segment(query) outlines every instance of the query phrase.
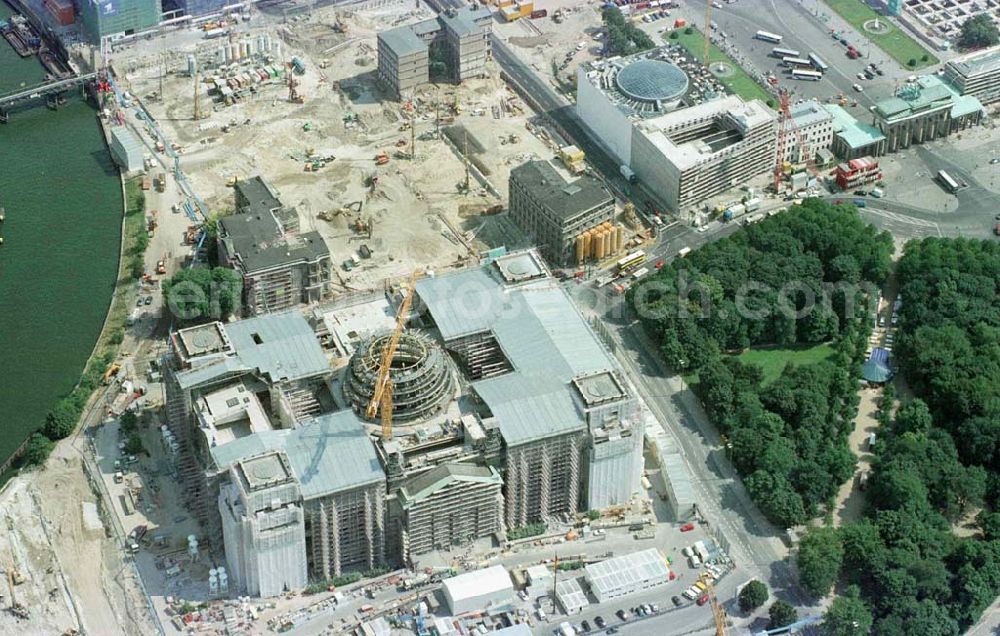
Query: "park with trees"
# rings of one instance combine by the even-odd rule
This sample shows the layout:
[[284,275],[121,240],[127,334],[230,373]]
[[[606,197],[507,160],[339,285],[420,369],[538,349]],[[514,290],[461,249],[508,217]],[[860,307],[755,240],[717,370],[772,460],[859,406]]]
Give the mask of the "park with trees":
[[[890,273],[892,238],[863,222],[854,207],[811,199],[798,206],[703,247],[665,267],[647,283],[629,291],[632,303],[668,366],[691,376],[692,385],[717,428],[728,439],[728,453],[756,504],[771,521],[785,528],[811,520],[854,472],[855,458],[846,444],[858,406],[857,385],[869,327],[867,297]],[[752,347],[791,348],[831,346],[834,354],[814,364],[787,365],[772,382],[765,382],[762,368],[731,355]]]
[[[900,402],[891,383],[885,386],[878,410],[879,429],[863,516],[838,527],[812,522],[856,468],[846,440],[858,407],[858,381],[873,315],[864,300],[884,283],[891,270],[892,239],[863,222],[853,207],[807,199],[802,205],[701,248],[665,266],[648,283],[629,290],[629,299],[668,366],[685,375],[727,444],[727,452],[755,503],[770,520],[783,527],[811,525],[801,538],[795,560],[801,586],[817,599],[834,593],[820,628],[824,634],[894,636],[917,634],[956,636],[973,624],[1000,592],[1000,245],[994,241],[930,238],[908,243],[895,271],[902,301],[894,361],[910,390]],[[834,351],[806,364],[789,364],[767,381],[762,368],[737,356],[750,348],[794,352],[823,343]],[[780,598],[770,603],[764,583],[742,588],[738,601],[742,612],[767,606],[771,628],[795,621],[795,609]],[[809,294],[840,282],[814,315],[745,310],[777,307],[782,302],[802,310]],[[787,281],[794,281],[797,292],[780,297]]]

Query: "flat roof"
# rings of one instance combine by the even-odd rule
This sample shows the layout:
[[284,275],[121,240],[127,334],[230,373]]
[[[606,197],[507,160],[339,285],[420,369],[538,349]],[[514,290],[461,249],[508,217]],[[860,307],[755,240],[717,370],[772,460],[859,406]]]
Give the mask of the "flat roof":
[[399,58],[428,50],[428,46],[426,42],[417,35],[411,25],[404,25],[378,33],[377,38],[385,44]]
[[571,182],[567,182],[547,160],[531,160],[511,170],[510,180],[519,184],[526,189],[534,200],[548,209],[559,219],[568,219],[586,211],[605,204],[613,204],[612,196],[599,180],[586,174]]
[[988,49],[972,53],[955,59],[948,62],[947,66],[951,67],[960,74],[967,77],[993,72],[1000,71],[1000,45]]
[[285,483],[293,479],[292,471],[284,454],[277,452],[272,452],[242,460],[236,464],[250,492],[265,489],[281,483]]
[[601,562],[585,566],[587,578],[592,588],[599,597],[609,595],[622,588],[639,587],[643,582],[659,580],[665,581],[669,580],[670,571],[665,557],[654,547],[645,550],[611,558]]
[[703,162],[731,144],[720,146],[711,144],[700,138],[678,144],[671,140],[669,136],[672,131],[682,127],[691,122],[711,117],[729,117],[735,122],[741,133],[751,130],[759,126],[773,123],[777,117],[775,113],[758,100],[745,102],[734,94],[686,108],[682,108],[641,122],[637,127],[662,154],[679,170],[683,171]]
[[832,120],[832,116],[817,100],[811,100],[793,105],[790,109],[790,113],[796,124],[799,128],[813,125],[819,123]]
[[508,590],[513,594],[513,585],[508,571],[501,565],[496,565],[483,569],[465,573],[443,580],[443,586],[453,602],[470,599],[503,591]]
[[237,180],[234,186],[235,192],[247,201],[247,208],[239,211],[243,212],[266,213],[276,208],[280,208],[282,205],[276,194],[260,175],[243,180]]
[[452,32],[459,37],[477,33],[482,31],[484,25],[488,24],[492,18],[492,12],[485,7],[467,5],[453,11],[447,11],[439,14],[438,19]]
[[[270,211],[258,211],[237,214],[223,217],[219,222],[222,229],[221,236],[222,241],[227,244],[228,251],[239,259],[246,272],[250,273],[300,261],[312,261],[329,255],[329,250],[322,236],[315,231],[298,234],[286,234],[282,228],[282,222]],[[294,210],[289,209],[283,214],[295,214]]]
[[294,475],[298,481],[304,499],[312,499],[345,490],[384,481],[385,476],[373,444],[367,434],[364,425],[351,410],[346,410],[319,416],[303,422],[297,428],[266,431],[236,440],[228,444],[211,448],[211,454],[218,468],[225,468],[244,458],[259,455],[268,451],[282,451],[287,455]]
[[873,125],[858,121],[850,113],[840,106],[835,104],[824,104],[823,108],[833,116],[833,127],[836,134],[842,138],[847,145],[853,149],[862,149],[885,139],[884,134]]
[[232,353],[231,345],[220,322],[213,322],[194,326],[178,330],[175,334],[176,342],[181,346],[183,355],[188,358],[220,353]]
[[297,310],[264,315],[227,324],[224,328],[237,356],[243,364],[269,377],[272,382],[297,379],[322,373],[329,370],[329,365],[311,326]]

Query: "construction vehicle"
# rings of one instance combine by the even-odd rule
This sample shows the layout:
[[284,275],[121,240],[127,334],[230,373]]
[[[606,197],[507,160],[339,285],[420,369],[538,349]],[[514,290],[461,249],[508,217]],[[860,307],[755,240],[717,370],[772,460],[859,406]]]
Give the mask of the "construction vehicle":
[[106,370],[102,377],[102,383],[106,385],[110,383],[111,379],[117,375],[121,369],[121,365],[117,363],[112,363]]
[[288,98],[289,103],[298,104],[304,104],[304,96],[298,93],[297,88],[300,83],[293,75],[292,70],[292,64],[287,65],[289,72],[285,74],[287,78]]
[[385,151],[381,151],[375,156],[374,160],[377,165],[386,165],[389,161],[389,155]]
[[158,192],[164,192],[166,187],[166,180],[164,172],[159,172],[155,180],[155,186]]
[[383,349],[379,365],[374,394],[366,409],[366,416],[370,419],[374,418],[377,412],[381,417],[381,433],[382,439],[387,441],[392,439],[392,380],[390,374],[393,359],[408,316],[415,290],[415,283],[418,277],[418,271],[416,270],[410,275],[405,296],[398,309],[394,331]]

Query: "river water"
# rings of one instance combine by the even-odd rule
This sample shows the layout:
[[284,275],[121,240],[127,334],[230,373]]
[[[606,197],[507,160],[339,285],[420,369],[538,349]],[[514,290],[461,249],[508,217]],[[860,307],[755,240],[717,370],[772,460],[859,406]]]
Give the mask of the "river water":
[[[4,242],[0,249],[0,462],[4,461],[34,429],[40,426],[54,402],[73,388],[94,345],[110,303],[117,269],[122,205],[118,173],[106,149],[94,109],[77,96],[55,113],[42,105],[12,113],[9,124],[0,125],[0,207],[6,208],[6,219],[0,227]],[[44,81],[45,72],[36,58],[20,58],[5,40],[0,39],[0,95]],[[12,11],[0,1],[0,19],[7,19]]]

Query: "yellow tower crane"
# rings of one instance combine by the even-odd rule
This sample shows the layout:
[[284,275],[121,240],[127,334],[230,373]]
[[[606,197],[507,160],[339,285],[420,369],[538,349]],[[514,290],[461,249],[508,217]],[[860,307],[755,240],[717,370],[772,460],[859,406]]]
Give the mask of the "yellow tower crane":
[[710,603],[713,613],[716,629],[716,636],[725,636],[726,632],[726,616],[724,611],[716,596],[714,587],[712,583],[711,578],[706,576],[702,579],[707,587],[707,594],[709,595]]
[[418,271],[414,271],[409,278],[408,290],[397,312],[395,328],[382,350],[374,394],[366,409],[366,416],[372,420],[377,412],[381,413],[381,435],[383,440],[392,440],[392,381],[390,375],[392,361],[399,343],[412,302],[414,291],[414,285],[418,277]]

